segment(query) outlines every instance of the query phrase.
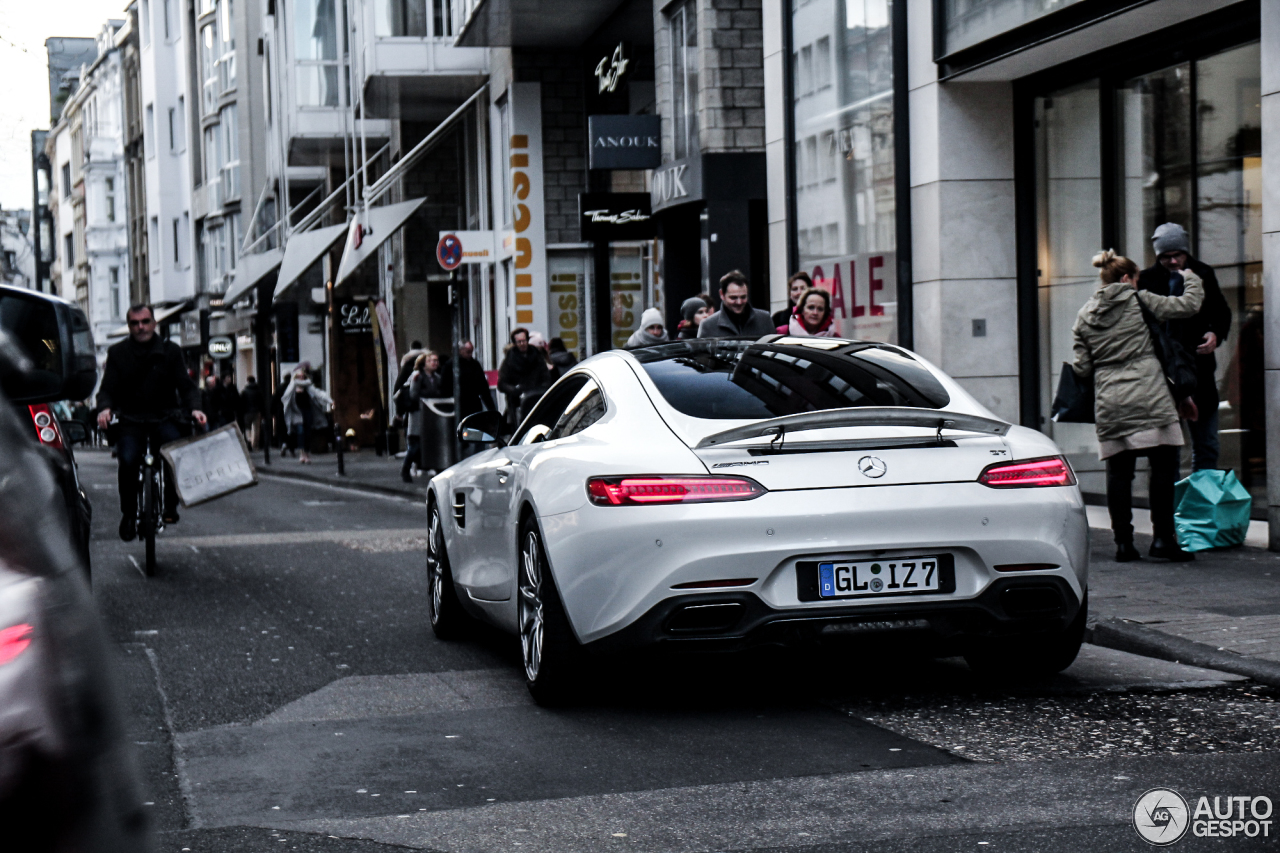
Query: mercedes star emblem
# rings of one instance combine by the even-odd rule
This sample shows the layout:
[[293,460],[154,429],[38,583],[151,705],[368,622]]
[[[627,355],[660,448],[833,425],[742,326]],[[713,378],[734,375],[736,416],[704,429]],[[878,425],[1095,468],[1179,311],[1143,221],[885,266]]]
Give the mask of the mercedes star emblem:
[[863,475],[869,478],[880,478],[887,472],[887,465],[879,458],[872,456],[864,456],[858,462],[858,469]]

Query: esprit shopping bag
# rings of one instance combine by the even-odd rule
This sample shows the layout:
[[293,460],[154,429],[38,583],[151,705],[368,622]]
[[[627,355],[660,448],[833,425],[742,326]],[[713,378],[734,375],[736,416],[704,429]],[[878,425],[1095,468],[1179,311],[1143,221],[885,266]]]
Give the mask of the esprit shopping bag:
[[1239,481],[1232,470],[1205,469],[1195,472],[1175,485],[1175,525],[1179,542],[1184,549],[1191,552],[1239,545],[1243,543],[1248,532],[1252,502],[1252,497]]

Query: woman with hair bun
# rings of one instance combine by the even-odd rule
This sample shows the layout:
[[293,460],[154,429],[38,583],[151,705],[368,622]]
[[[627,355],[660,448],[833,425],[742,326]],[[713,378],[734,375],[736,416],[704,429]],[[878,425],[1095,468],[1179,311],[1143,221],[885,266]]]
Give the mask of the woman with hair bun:
[[1194,555],[1179,548],[1174,527],[1174,485],[1178,475],[1180,450],[1183,443],[1179,414],[1196,419],[1195,407],[1189,399],[1175,403],[1140,307],[1144,307],[1159,321],[1189,317],[1197,312],[1205,295],[1201,279],[1190,271],[1183,271],[1184,291],[1180,296],[1164,296],[1136,289],[1139,269],[1133,261],[1107,249],[1093,257],[1093,265],[1101,270],[1098,288],[1079,312],[1073,328],[1074,346],[1073,371],[1082,377],[1094,374],[1095,418],[1100,458],[1106,462],[1108,506],[1120,563],[1140,559],[1133,543],[1132,510],[1132,484],[1137,457],[1146,456],[1150,463],[1149,496],[1154,534],[1149,556],[1178,561],[1194,560]]

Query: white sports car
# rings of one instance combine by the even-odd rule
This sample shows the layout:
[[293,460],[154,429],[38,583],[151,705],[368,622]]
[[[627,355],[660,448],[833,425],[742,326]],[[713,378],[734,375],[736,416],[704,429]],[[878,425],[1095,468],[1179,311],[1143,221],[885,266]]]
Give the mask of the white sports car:
[[562,696],[587,652],[656,645],[702,649],[898,634],[928,641],[939,653],[963,653],[975,669],[1052,673],[1070,665],[1082,641],[1087,607],[1088,532],[1084,503],[1069,463],[1042,433],[999,420],[941,371],[907,350],[887,344],[835,339],[771,336],[756,340],[702,339],[597,355],[572,369],[551,388],[506,443],[495,411],[472,415],[459,426],[464,439],[497,444],[440,473],[430,483],[428,553],[431,624],[446,639],[474,616],[520,636],[528,685],[540,702]]

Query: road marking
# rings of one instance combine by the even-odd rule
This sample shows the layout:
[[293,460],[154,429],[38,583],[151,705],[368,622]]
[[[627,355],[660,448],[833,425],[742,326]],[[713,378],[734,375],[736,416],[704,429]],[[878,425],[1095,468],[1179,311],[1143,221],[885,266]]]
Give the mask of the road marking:
[[136,570],[145,577],[145,573],[142,569],[139,563],[133,555],[129,554],[127,556],[129,560],[133,565]]

